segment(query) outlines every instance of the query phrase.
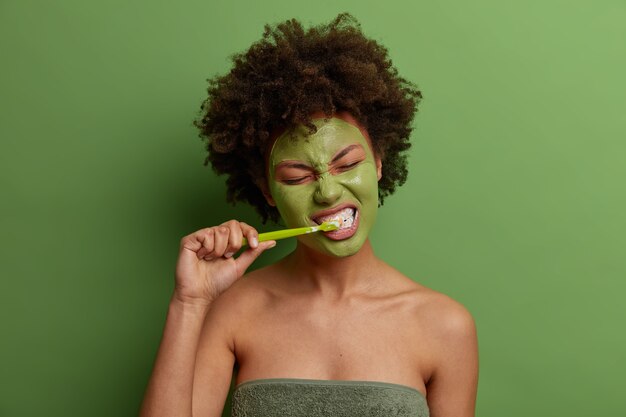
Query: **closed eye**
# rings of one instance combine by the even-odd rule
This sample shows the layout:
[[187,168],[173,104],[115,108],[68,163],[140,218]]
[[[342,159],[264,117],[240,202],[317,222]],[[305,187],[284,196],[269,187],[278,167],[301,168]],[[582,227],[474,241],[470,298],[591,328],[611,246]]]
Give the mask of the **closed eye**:
[[289,185],[295,185],[300,184],[307,180],[309,177],[310,176],[305,176],[303,177],[296,178],[282,179],[282,181],[283,183]]
[[366,159],[366,154],[364,148],[359,144],[353,144],[338,152],[329,165],[332,171],[342,173],[348,171],[358,165]]
[[360,163],[362,161],[356,161],[351,163],[345,164],[340,166],[339,169],[343,170],[347,170],[354,167]]

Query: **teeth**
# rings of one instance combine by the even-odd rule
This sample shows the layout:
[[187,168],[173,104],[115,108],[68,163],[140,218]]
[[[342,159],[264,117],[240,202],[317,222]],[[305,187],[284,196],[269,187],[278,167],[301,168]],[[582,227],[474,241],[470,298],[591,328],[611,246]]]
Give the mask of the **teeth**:
[[318,218],[318,221],[321,223],[328,221],[337,221],[340,225],[340,229],[350,228],[353,224],[354,220],[355,210],[354,208],[346,208],[332,215]]

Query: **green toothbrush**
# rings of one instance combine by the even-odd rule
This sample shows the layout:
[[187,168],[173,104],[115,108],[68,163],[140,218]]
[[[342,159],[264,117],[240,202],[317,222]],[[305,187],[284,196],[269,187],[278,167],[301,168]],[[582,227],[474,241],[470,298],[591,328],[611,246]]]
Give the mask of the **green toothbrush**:
[[[331,231],[339,228],[339,221],[328,221],[316,226],[288,229],[258,234],[258,241],[260,242],[272,240],[277,240],[320,231]],[[244,237],[242,241],[242,246],[247,245],[247,241]]]

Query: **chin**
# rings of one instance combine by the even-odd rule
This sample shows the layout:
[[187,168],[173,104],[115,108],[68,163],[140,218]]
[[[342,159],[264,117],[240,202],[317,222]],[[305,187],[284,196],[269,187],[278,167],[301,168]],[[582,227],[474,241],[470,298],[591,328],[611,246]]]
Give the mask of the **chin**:
[[317,236],[307,236],[315,239],[302,239],[303,244],[317,252],[333,257],[342,258],[352,256],[359,252],[365,242],[365,239],[359,239],[357,235],[352,238],[344,240],[332,240],[322,235]]

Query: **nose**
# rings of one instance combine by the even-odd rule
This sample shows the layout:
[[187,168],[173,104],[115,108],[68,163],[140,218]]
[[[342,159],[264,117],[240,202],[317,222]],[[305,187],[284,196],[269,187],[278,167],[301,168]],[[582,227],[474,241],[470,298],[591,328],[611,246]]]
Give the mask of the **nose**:
[[314,199],[317,203],[322,204],[330,205],[339,200],[343,193],[343,189],[341,185],[334,179],[332,175],[328,173],[324,173],[318,177],[317,182],[317,188],[314,194]]

